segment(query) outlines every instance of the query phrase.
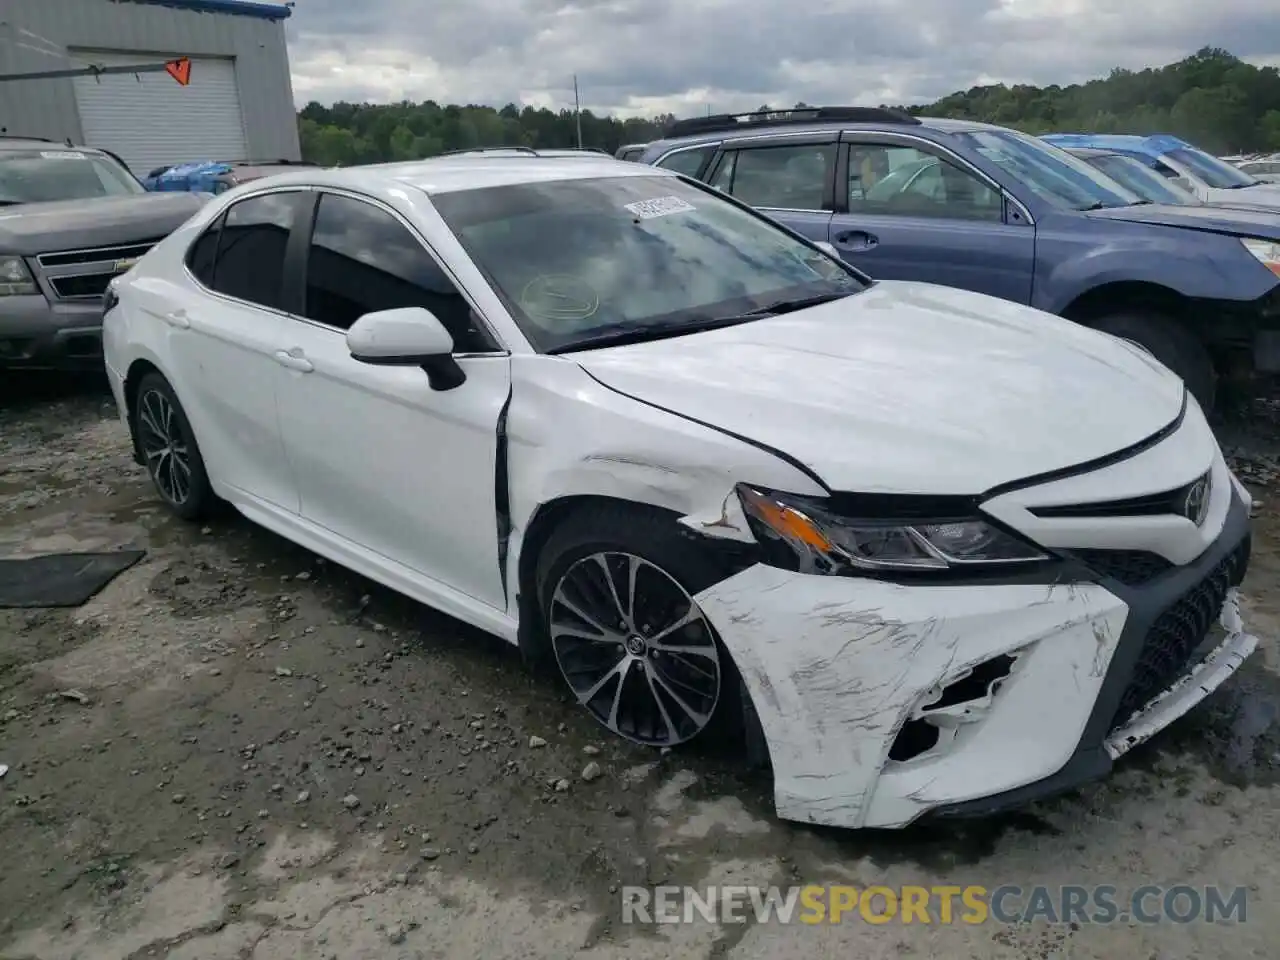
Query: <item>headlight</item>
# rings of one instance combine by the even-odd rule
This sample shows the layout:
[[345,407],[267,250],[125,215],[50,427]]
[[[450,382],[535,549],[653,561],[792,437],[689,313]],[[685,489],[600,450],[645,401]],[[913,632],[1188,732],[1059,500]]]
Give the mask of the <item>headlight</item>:
[[1049,560],[1049,555],[977,517],[909,520],[840,517],[825,508],[821,500],[738,486],[738,494],[759,541],[776,551],[784,547],[788,566],[807,573],[924,572],[1002,564],[1018,564]]
[[38,292],[33,278],[24,261],[19,257],[0,257],[0,296],[30,295]]
[[1240,239],[1245,249],[1267,267],[1280,276],[1280,244],[1274,241],[1257,239]]

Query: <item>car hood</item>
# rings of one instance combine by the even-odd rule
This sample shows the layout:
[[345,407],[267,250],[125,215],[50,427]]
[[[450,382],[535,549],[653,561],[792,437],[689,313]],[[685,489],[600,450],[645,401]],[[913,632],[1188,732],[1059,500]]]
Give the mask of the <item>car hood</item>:
[[1097,220],[1113,220],[1185,228],[1236,236],[1246,236],[1280,240],[1280,209],[1273,210],[1265,207],[1254,207],[1250,209],[1229,208],[1217,205],[1216,201],[1211,205],[1193,206],[1146,204],[1089,211],[1087,217]]
[[0,208],[0,254],[28,256],[48,252],[132,243],[163,238],[197,212],[209,200],[207,195],[177,193],[146,193],[127,196],[26,204]]
[[1128,343],[1026,307],[977,294],[916,282],[881,282],[860,294],[796,313],[665,340],[565,354],[608,388],[775,449],[803,463],[833,489],[846,491],[977,495],[998,485],[1107,456],[1152,436],[1177,418],[1183,402],[1183,383],[1146,353]]
[[1260,182],[1252,186],[1239,189],[1209,188],[1204,198],[1211,203],[1227,202],[1234,203],[1247,203],[1268,209],[1280,211],[1280,184],[1276,184]]

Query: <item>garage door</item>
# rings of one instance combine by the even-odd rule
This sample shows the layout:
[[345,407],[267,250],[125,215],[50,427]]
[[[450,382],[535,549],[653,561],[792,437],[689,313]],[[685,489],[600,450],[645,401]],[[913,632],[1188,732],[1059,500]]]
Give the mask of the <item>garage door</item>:
[[[246,138],[232,59],[192,58],[190,84],[184,88],[165,72],[78,77],[73,81],[86,145],[108,149],[120,156],[140,178],[157,166],[187,161],[247,159]],[[162,62],[180,55],[124,55],[75,50],[71,55],[85,62],[107,66]]]

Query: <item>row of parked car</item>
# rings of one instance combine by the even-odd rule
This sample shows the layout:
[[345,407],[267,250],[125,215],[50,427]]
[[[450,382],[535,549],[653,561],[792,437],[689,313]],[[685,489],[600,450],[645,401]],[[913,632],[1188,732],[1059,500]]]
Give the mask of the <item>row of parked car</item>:
[[1214,405],[1220,380],[1255,371],[1280,371],[1280,188],[1172,136],[1053,135],[1038,139],[1009,129],[965,121],[921,119],[882,109],[820,108],[714,117],[678,122],[660,142],[625,145],[616,156],[692,175],[762,210],[809,238],[832,245],[841,257],[878,278],[924,280],[986,293],[1033,306],[1136,341],[1182,376],[1206,410]]

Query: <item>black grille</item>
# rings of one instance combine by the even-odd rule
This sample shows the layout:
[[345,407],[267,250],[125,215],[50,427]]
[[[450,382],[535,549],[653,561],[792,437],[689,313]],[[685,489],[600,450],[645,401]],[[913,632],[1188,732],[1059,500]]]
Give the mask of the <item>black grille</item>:
[[55,293],[60,299],[94,298],[103,296],[110,282],[116,274],[112,273],[95,273],[51,278],[49,282]]
[[1185,507],[1188,495],[1195,484],[1210,478],[1210,471],[1200,477],[1175,489],[1145,496],[1116,500],[1029,508],[1032,514],[1044,518],[1085,518],[1175,515],[1186,516]]
[[48,253],[41,254],[36,258],[42,267],[68,266],[77,264],[138,258],[142,256],[163,238],[152,238],[135,243],[117,246]]
[[1127,586],[1140,586],[1171,569],[1173,564],[1163,557],[1149,551],[1133,550],[1080,550],[1075,552],[1079,559],[1100,575],[1112,578]]
[[1177,681],[1198,660],[1196,654],[1219,615],[1228,590],[1242,579],[1248,560],[1249,546],[1247,540],[1158,618],[1143,640],[1143,645],[1129,682],[1113,720],[1113,728],[1126,723],[1136,712]]

